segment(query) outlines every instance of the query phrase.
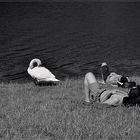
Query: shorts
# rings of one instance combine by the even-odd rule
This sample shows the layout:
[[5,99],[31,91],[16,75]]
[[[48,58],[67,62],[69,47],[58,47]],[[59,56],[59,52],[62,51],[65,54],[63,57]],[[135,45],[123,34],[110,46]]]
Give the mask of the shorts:
[[99,84],[96,82],[89,85],[90,94],[90,98],[91,100],[99,102],[100,101],[100,97],[103,92],[107,90],[105,88],[101,89],[99,88]]

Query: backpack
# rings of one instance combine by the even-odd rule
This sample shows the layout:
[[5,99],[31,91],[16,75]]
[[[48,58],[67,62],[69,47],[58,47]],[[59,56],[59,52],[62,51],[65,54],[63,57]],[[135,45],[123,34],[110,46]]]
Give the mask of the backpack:
[[136,105],[140,106],[140,86],[136,86],[136,87],[131,88],[129,92],[128,97],[124,97],[123,100],[123,104],[126,106],[132,106]]

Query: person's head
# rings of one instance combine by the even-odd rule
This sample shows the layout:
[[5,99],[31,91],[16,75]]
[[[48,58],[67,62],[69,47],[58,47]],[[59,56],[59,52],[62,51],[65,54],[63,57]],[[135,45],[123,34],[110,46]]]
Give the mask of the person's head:
[[122,76],[118,82],[118,86],[120,87],[124,87],[125,83],[128,82],[128,78],[124,76]]
[[122,76],[118,82],[118,87],[129,88],[136,87],[136,82],[132,81],[130,81],[128,77]]
[[122,76],[120,79],[121,84],[122,83],[124,83],[128,82],[128,77]]

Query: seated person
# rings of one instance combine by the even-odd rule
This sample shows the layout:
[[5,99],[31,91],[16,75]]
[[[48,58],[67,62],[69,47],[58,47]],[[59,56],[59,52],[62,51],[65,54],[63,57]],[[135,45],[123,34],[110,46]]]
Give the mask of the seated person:
[[102,103],[102,104],[106,104],[115,106],[120,105],[123,103],[123,99],[124,97],[128,97],[128,92],[122,91],[123,90],[113,89],[100,89],[99,85],[93,73],[90,72],[85,75],[84,83],[85,95],[85,102],[90,104],[91,100]]
[[104,84],[107,83],[113,86],[123,87],[127,88],[125,87],[131,87],[136,86],[136,83],[131,81],[130,83],[130,79],[127,77],[114,73],[116,72],[111,72],[110,73],[109,68],[106,62],[103,62],[101,65],[101,71],[102,79]]

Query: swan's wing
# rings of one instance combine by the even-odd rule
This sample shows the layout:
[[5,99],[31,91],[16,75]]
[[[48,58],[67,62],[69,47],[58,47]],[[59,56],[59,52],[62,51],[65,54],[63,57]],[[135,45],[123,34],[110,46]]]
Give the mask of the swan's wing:
[[44,80],[51,79],[55,79],[55,75],[52,74],[49,70],[44,67],[35,67],[35,68],[28,70],[28,73],[34,78],[38,80]]

